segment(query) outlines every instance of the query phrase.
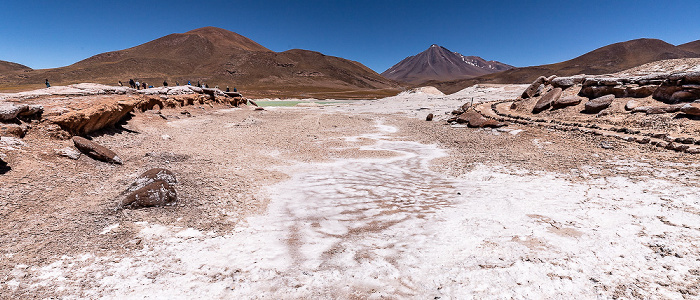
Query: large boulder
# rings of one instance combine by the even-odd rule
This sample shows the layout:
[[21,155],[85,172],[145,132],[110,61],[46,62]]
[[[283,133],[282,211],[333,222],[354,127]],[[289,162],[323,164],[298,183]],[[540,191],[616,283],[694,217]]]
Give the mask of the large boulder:
[[613,95],[604,95],[606,96],[599,97],[588,101],[585,105],[584,112],[589,113],[597,113],[610,106],[613,101],[616,97]]
[[582,100],[583,99],[577,96],[568,96],[559,99],[553,102],[552,105],[553,109],[558,109],[570,106],[574,106],[580,104]]
[[155,181],[129,194],[122,203],[122,206],[126,208],[136,208],[172,205],[176,203],[177,199],[177,195],[173,186],[164,181]]
[[177,195],[174,186],[177,182],[175,175],[170,170],[159,168],[155,168],[149,170],[138,176],[135,180],[124,192],[126,196],[122,201],[122,206],[126,208],[136,208],[171,205],[177,202]]
[[560,88],[554,88],[540,99],[538,101],[535,105],[532,111],[535,114],[550,108],[553,102],[559,100],[562,94],[562,89]]
[[524,99],[530,98],[536,95],[542,84],[546,82],[547,78],[543,77],[545,76],[541,76],[535,80],[530,86],[528,86],[521,96]]
[[105,147],[85,138],[78,136],[74,136],[72,139],[76,148],[85,154],[95,159],[111,163],[119,164],[123,164],[122,159],[114,152]]

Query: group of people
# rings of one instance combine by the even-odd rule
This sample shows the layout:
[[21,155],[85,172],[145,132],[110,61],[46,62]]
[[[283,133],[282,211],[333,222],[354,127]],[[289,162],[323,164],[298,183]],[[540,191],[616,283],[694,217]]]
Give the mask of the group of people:
[[[130,88],[139,89],[153,88],[152,84],[150,86],[146,83],[145,82],[141,83],[138,81],[130,78],[129,83]],[[205,84],[200,83],[198,80],[196,86],[199,87],[204,88],[208,88],[208,86],[205,82]],[[167,87],[169,85],[166,79],[163,82],[163,87]],[[118,81],[119,86],[123,86],[123,85],[122,81]],[[47,87],[50,87],[49,83],[47,78],[46,83]],[[227,85],[226,90],[226,92],[230,92],[230,89]],[[187,85],[191,85],[191,81],[188,80]],[[176,81],[176,86],[180,86],[180,85],[178,81]],[[237,92],[237,90],[234,86],[233,91],[233,92]],[[218,89],[219,87],[217,84],[216,88]]]

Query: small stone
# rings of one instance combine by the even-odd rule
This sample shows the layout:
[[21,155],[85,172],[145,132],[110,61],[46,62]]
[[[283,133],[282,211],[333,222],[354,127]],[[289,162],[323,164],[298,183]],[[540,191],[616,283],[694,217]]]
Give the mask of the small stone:
[[81,152],[73,148],[69,147],[64,147],[66,148],[59,149],[55,149],[56,154],[62,156],[75,160],[79,159]]
[[426,117],[426,121],[432,121],[434,117],[433,113],[429,113]]

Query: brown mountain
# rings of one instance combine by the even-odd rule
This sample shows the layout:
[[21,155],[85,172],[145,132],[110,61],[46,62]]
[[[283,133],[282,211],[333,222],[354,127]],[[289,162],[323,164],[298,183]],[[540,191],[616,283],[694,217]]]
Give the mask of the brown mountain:
[[414,56],[408,57],[398,63],[380,74],[387,78],[401,82],[417,84],[432,80],[442,81],[469,78],[506,70],[514,67],[495,61],[488,61],[476,56],[465,56],[459,53],[451,51],[443,47],[433,44],[426,50]]
[[530,83],[540,76],[548,76],[552,75],[567,76],[582,74],[597,75],[617,72],[654,61],[677,58],[683,58],[700,57],[700,52],[690,51],[697,48],[698,44],[690,43],[679,46],[673,45],[657,39],[638,39],[629,41],[612,44],[595,50],[570,60],[553,64],[512,69],[503,72],[490,74],[470,79],[439,82],[431,82],[425,83],[436,87],[446,93],[452,93],[477,83]]
[[99,54],[66,67],[28,72],[21,76],[6,76],[0,79],[0,85],[42,84],[47,77],[54,85],[82,82],[95,82],[115,85],[119,80],[125,83],[131,78],[159,87],[165,79],[173,85],[177,82],[184,84],[190,81],[194,84],[199,81],[210,86],[236,87],[247,95],[281,97],[299,96],[320,97],[376,97],[397,92],[398,84],[381,76],[360,63],[311,51],[295,49],[283,52],[274,52],[245,37],[230,31],[213,27],[206,27],[179,34],[172,34],[132,48]]
[[700,40],[696,40],[698,41],[695,41],[679,45],[678,48],[682,50],[696,53],[700,55]]
[[0,74],[5,74],[10,72],[21,71],[25,71],[32,70],[32,69],[26,66],[16,63],[5,61],[0,60]]

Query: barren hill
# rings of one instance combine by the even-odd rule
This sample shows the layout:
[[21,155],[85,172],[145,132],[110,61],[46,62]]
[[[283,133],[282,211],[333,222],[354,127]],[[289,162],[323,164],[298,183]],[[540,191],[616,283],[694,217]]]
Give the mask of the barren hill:
[[20,64],[6,61],[1,61],[0,59],[0,75],[5,74],[11,72],[27,70],[31,70],[32,69],[28,67]]
[[495,61],[488,61],[476,56],[465,56],[459,53],[451,51],[441,46],[433,44],[426,50],[414,56],[408,57],[398,63],[385,71],[380,75],[393,80],[414,84],[419,84],[427,81],[434,80],[442,81],[469,78],[510,69],[514,67]]
[[130,78],[159,87],[165,79],[173,86],[177,81],[181,84],[201,82],[210,86],[235,87],[249,95],[280,97],[297,96],[333,97],[374,96],[395,93],[398,84],[381,76],[360,63],[311,51],[295,49],[283,52],[274,52],[245,37],[230,31],[213,27],[206,27],[183,33],[172,34],[132,48],[99,54],[66,67],[28,72],[22,76],[10,75],[0,77],[0,86],[18,86],[30,84],[42,84],[46,77],[54,84],[68,84],[82,82],[93,82],[115,85],[119,80],[126,84]]
[[471,79],[440,82],[430,82],[426,84],[434,86],[446,93],[452,93],[477,83],[530,83],[540,76],[556,75],[561,76],[569,76],[579,74],[587,74],[592,75],[613,73],[651,62],[668,59],[700,57],[700,48],[697,52],[689,51],[700,47],[700,43],[694,42],[676,46],[657,39],[638,39],[629,41],[617,43],[602,47],[570,60],[554,64],[517,68],[497,73],[490,74]]

